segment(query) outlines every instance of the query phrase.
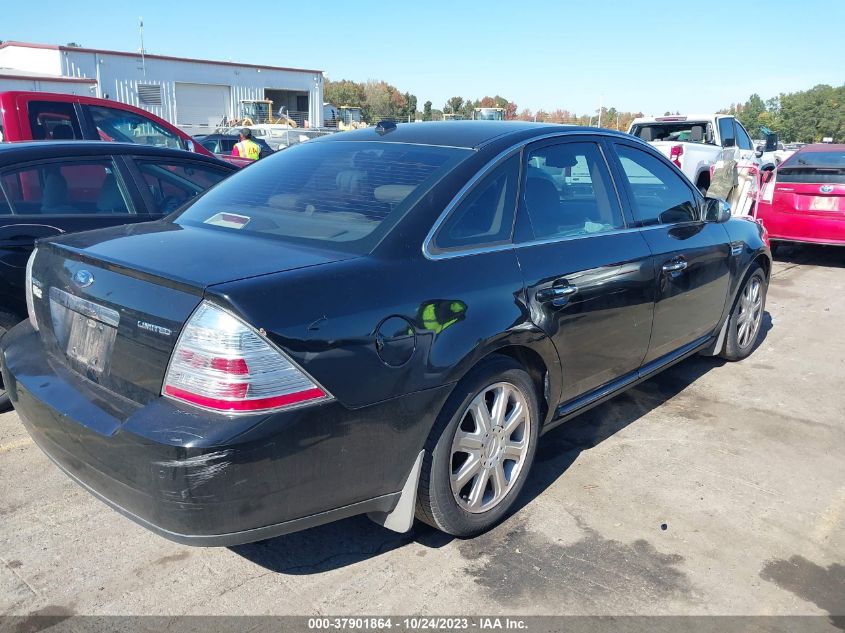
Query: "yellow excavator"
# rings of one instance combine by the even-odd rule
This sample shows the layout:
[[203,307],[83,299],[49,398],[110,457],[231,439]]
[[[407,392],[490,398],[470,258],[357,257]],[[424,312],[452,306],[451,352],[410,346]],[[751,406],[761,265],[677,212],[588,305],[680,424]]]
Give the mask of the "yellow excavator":
[[345,131],[364,128],[369,126],[363,121],[362,112],[362,108],[353,106],[339,106],[337,109],[338,113],[337,128],[342,131]]
[[292,128],[298,127],[296,122],[286,115],[280,112],[278,116],[274,116],[273,107],[273,102],[270,100],[242,100],[240,103],[241,114],[240,118],[230,119],[227,124],[232,127],[243,126],[250,126],[260,124],[273,124],[286,125]]

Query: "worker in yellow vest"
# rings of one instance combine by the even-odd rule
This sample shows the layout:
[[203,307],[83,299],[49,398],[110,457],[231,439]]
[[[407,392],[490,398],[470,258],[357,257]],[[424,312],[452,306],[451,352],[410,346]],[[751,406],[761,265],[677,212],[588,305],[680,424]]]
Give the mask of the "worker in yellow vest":
[[239,134],[240,141],[234,145],[232,152],[232,156],[257,160],[260,154],[260,146],[252,140],[251,130],[248,128],[243,128]]

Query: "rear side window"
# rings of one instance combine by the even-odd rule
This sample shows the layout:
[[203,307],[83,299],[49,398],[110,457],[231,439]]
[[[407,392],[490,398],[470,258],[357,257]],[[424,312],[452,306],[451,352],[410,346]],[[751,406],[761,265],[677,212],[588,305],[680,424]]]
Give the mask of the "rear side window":
[[723,117],[718,120],[720,135],[723,147],[730,147],[736,145],[736,139],[734,131],[733,118]]
[[99,106],[86,106],[101,140],[135,143],[178,149],[183,149],[182,140],[176,133],[143,116],[119,109]]
[[83,139],[78,119],[73,103],[63,102],[33,101],[28,103],[29,119],[33,140],[78,140]]
[[566,143],[539,148],[528,153],[523,199],[536,239],[548,239],[593,234],[624,227],[622,216],[603,156],[594,143]]
[[672,224],[699,220],[695,197],[690,188],[678,174],[661,160],[641,150],[624,145],[615,145],[622,169],[631,193],[634,217],[642,226],[665,224]]
[[432,252],[440,252],[506,243],[511,239],[519,176],[520,158],[517,154],[495,168],[475,186],[462,202],[451,212],[437,233],[432,244]]
[[136,163],[154,204],[153,213],[167,214],[172,212],[189,200],[227,177],[230,172],[193,162],[144,161],[136,159]]
[[314,245],[327,245],[357,253],[369,252],[421,195],[457,164],[471,154],[471,150],[399,143],[340,141],[308,142],[278,153],[239,172],[198,200],[175,220],[179,224],[237,231]]
[[0,178],[0,184],[14,214],[21,215],[125,214],[132,212],[122,185],[111,160],[81,160],[56,163],[47,163],[5,171]]

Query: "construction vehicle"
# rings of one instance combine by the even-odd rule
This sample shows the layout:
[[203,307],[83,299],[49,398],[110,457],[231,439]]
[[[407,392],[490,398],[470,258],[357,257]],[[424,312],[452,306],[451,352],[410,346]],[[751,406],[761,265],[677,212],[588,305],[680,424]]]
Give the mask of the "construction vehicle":
[[240,118],[230,119],[226,121],[227,125],[232,127],[243,126],[250,126],[260,124],[283,125],[293,128],[297,128],[297,123],[292,119],[281,111],[274,117],[273,106],[273,101],[264,99],[266,100],[242,100],[240,103]]
[[505,120],[505,108],[499,107],[475,107],[473,114],[473,120],[486,120],[501,121]]
[[345,131],[369,127],[363,120],[362,108],[353,106],[340,106],[338,109],[338,115],[337,126],[339,130]]

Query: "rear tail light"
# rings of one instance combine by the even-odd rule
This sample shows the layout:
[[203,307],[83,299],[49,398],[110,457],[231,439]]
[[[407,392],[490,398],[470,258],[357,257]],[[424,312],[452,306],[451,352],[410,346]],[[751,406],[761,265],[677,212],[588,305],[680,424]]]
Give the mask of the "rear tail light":
[[684,152],[683,145],[673,145],[670,150],[670,159],[677,167],[681,168],[681,157]]
[[204,301],[189,319],[174,349],[162,390],[163,395],[200,407],[228,413],[258,413],[328,400],[332,397],[283,353],[242,320],[214,304]]
[[32,326],[36,331],[39,330],[34,307],[34,299],[36,296],[40,299],[42,296],[42,290],[41,283],[37,280],[33,278],[32,273],[34,262],[38,250],[36,247],[31,254],[26,265],[25,282],[25,290],[27,311],[29,320]]
[[[773,199],[776,183],[777,172],[773,172],[771,178],[767,183],[764,176],[762,183],[760,195],[760,199],[765,202],[771,203]],[[762,172],[764,175],[768,172]]]

